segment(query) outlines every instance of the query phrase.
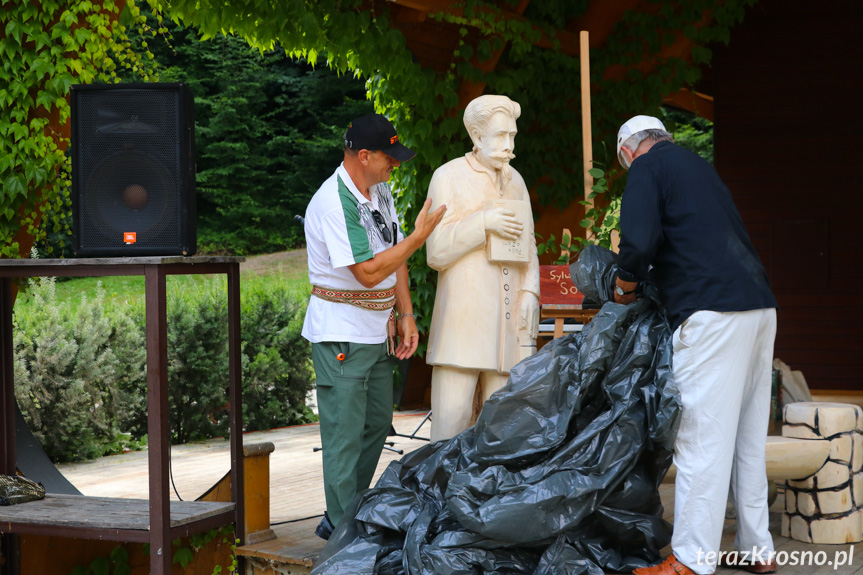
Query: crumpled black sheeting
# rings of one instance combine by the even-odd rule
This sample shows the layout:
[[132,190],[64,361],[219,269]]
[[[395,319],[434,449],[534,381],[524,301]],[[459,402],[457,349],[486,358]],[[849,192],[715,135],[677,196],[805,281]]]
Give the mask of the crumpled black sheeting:
[[610,302],[616,270],[615,254],[602,248],[588,247],[570,270],[575,284],[590,300],[607,302],[582,332],[557,338],[513,369],[508,384],[487,401],[475,426],[449,440],[429,444],[390,464],[375,487],[358,495],[321,554],[313,574],[387,574],[432,575],[477,574],[594,575],[609,571],[627,572],[658,561],[660,549],[670,542],[670,526],[663,519],[658,487],[671,462],[671,450],[679,419],[680,405],[671,370],[671,333],[650,285],[640,301],[627,307]]

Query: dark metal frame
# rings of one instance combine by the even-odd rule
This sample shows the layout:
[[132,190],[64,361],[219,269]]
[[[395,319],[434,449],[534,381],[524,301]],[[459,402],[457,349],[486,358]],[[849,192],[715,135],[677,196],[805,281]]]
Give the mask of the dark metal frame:
[[[236,539],[243,545],[245,528],[243,474],[239,264],[244,258],[232,257],[130,257],[57,260],[0,260],[0,384],[0,408],[4,417],[0,433],[0,474],[14,474],[16,470],[13,325],[13,278],[66,276],[72,277],[144,275],[145,279],[147,370],[149,494],[149,530],[99,528],[85,529],[51,525],[9,522],[2,526],[5,563],[2,572],[17,575],[20,570],[15,533],[26,533],[150,543],[150,572],[155,575],[171,574],[173,539],[234,522]],[[231,489],[234,507],[223,512],[172,528],[170,511],[168,453],[170,442],[168,414],[166,276],[179,274],[226,274],[228,304]]]

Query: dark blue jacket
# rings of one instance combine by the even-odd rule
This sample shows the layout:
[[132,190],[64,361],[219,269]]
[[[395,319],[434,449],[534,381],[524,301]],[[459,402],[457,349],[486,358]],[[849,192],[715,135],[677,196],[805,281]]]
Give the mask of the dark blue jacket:
[[696,311],[740,311],[776,307],[776,301],[770,289],[766,272],[754,248],[729,192],[712,166],[697,155],[670,142],[660,141],[632,163],[622,201],[619,276],[624,281],[653,280],[658,287],[673,330]]

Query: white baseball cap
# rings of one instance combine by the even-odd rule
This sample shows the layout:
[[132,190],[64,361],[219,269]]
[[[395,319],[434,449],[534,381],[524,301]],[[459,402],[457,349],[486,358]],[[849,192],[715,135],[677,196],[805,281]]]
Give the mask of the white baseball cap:
[[627,167],[625,160],[621,153],[622,144],[634,134],[638,132],[650,129],[657,129],[665,131],[667,130],[660,120],[652,116],[638,115],[630,119],[621,126],[618,133],[616,150],[618,159],[622,167]]

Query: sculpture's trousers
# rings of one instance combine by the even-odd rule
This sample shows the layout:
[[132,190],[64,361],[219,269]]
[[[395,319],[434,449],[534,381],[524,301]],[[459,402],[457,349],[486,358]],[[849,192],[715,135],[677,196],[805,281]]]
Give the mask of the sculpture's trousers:
[[763,550],[764,556],[757,559],[766,561],[774,549],[768,526],[768,513],[765,450],[770,411],[773,349],[776,329],[776,311],[772,308],[740,312],[699,311],[688,318],[675,332],[673,338],[673,372],[682,402],[682,418],[674,448],[674,463],[677,468],[672,549],[677,559],[699,574],[713,573],[720,543],[730,485],[737,511],[736,548],[741,551]]
[[451,438],[469,427],[471,422],[474,398],[477,384],[481,384],[481,399],[483,403],[496,391],[505,385],[509,376],[493,370],[473,370],[437,365],[433,367],[431,396],[432,416],[430,439],[434,441]]
[[387,344],[362,344],[343,342],[312,343],[312,354],[315,373],[321,436],[325,495],[328,515],[333,525],[337,525],[346,508],[357,493],[369,487],[392,422],[393,406],[393,358],[387,354]]

